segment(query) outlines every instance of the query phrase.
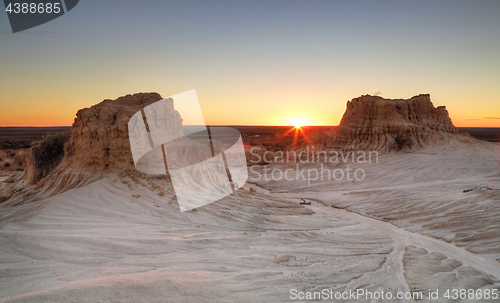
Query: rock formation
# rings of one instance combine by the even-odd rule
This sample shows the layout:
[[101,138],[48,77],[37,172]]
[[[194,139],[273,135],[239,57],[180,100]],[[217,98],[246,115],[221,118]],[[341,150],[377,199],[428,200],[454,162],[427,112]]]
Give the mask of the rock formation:
[[[64,146],[64,155],[59,164],[55,169],[64,173],[72,172],[98,175],[104,172],[118,172],[134,168],[130,147],[128,131],[128,122],[131,116],[144,107],[163,98],[158,93],[139,93],[121,97],[114,100],[107,99],[96,105],[78,111],[70,132],[69,139]],[[34,184],[40,181],[37,177],[37,166],[27,164],[24,181],[29,184]]]
[[[146,106],[162,99],[158,93],[138,93],[133,95],[128,95],[112,100],[107,99],[89,108],[82,109],[78,111],[70,132],[66,138],[54,137],[37,144],[27,152],[24,176],[22,184],[12,182],[9,188],[3,188],[0,193],[3,200],[10,200],[8,204],[14,204],[20,201],[24,203],[34,199],[27,198],[36,195],[40,197],[51,196],[76,187],[83,186],[102,177],[105,172],[122,172],[135,170],[130,147],[128,131],[128,122],[131,116]],[[62,152],[55,152],[58,148]]]
[[441,141],[449,134],[458,134],[457,130],[454,126],[444,106],[434,107],[428,94],[422,94],[406,100],[400,99],[386,99],[376,96],[364,95],[347,102],[347,107],[339,126],[332,135],[326,138],[325,148],[344,149],[375,150],[385,151],[396,150],[414,150]]

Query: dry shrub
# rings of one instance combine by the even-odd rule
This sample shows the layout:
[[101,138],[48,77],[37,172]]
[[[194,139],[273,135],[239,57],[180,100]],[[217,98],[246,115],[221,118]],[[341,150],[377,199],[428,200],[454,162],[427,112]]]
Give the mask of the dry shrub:
[[31,149],[31,155],[30,159],[32,163],[37,169],[39,173],[41,178],[45,177],[53,168],[55,168],[64,155],[64,145],[69,139],[69,131],[48,136],[45,140],[34,143]]

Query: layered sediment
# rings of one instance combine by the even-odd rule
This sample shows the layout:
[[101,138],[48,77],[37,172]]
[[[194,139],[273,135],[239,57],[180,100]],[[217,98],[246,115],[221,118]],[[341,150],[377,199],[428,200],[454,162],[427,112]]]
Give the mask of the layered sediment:
[[346,110],[338,127],[333,134],[326,139],[325,145],[329,148],[390,151],[395,150],[413,150],[442,141],[450,134],[458,133],[449,116],[448,112],[444,106],[434,107],[429,94],[422,94],[406,100],[402,99],[386,99],[376,96],[364,95],[347,102]]

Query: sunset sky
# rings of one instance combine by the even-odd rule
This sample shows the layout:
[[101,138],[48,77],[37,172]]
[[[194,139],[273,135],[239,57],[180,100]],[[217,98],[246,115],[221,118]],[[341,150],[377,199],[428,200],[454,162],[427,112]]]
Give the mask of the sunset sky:
[[29,30],[12,34],[5,10],[0,13],[0,126],[56,126],[71,125],[78,109],[91,106],[103,100],[138,92],[157,92],[165,97],[192,89],[196,90],[207,125],[288,125],[299,119],[313,125],[337,125],[345,110],[346,101],[364,94],[377,94],[386,98],[408,98],[423,93],[429,93],[435,106],[446,105],[455,126],[500,127],[500,1],[165,1],[83,0],[71,11],[57,19]]

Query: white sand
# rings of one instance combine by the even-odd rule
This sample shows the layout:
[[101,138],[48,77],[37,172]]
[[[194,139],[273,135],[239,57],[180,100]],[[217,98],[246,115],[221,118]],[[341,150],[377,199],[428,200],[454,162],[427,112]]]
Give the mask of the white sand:
[[[463,149],[458,143],[427,150],[423,153],[391,154],[381,157],[379,163],[366,165],[366,180],[354,183],[348,182],[327,181],[309,185],[297,181],[259,182],[259,186],[271,189],[271,193],[259,188],[255,192],[242,190],[220,201],[200,208],[195,212],[180,212],[171,189],[167,185],[165,197],[127,178],[125,185],[118,176],[112,175],[85,187],[72,190],[42,202],[48,205],[26,221],[6,224],[0,230],[0,302],[13,302],[290,302],[290,289],[301,291],[320,291],[325,288],[341,291],[363,287],[370,291],[418,291],[437,288],[467,287],[489,289],[500,286],[499,240],[498,236],[499,196],[492,192],[461,193],[463,189],[483,184],[498,188],[500,181],[498,173],[498,144],[471,143]],[[298,198],[314,199],[312,205],[304,207],[298,205]],[[410,300],[385,300],[382,302],[414,302]],[[370,302],[366,301],[347,300],[339,302]],[[249,183],[245,188],[257,188]]]

